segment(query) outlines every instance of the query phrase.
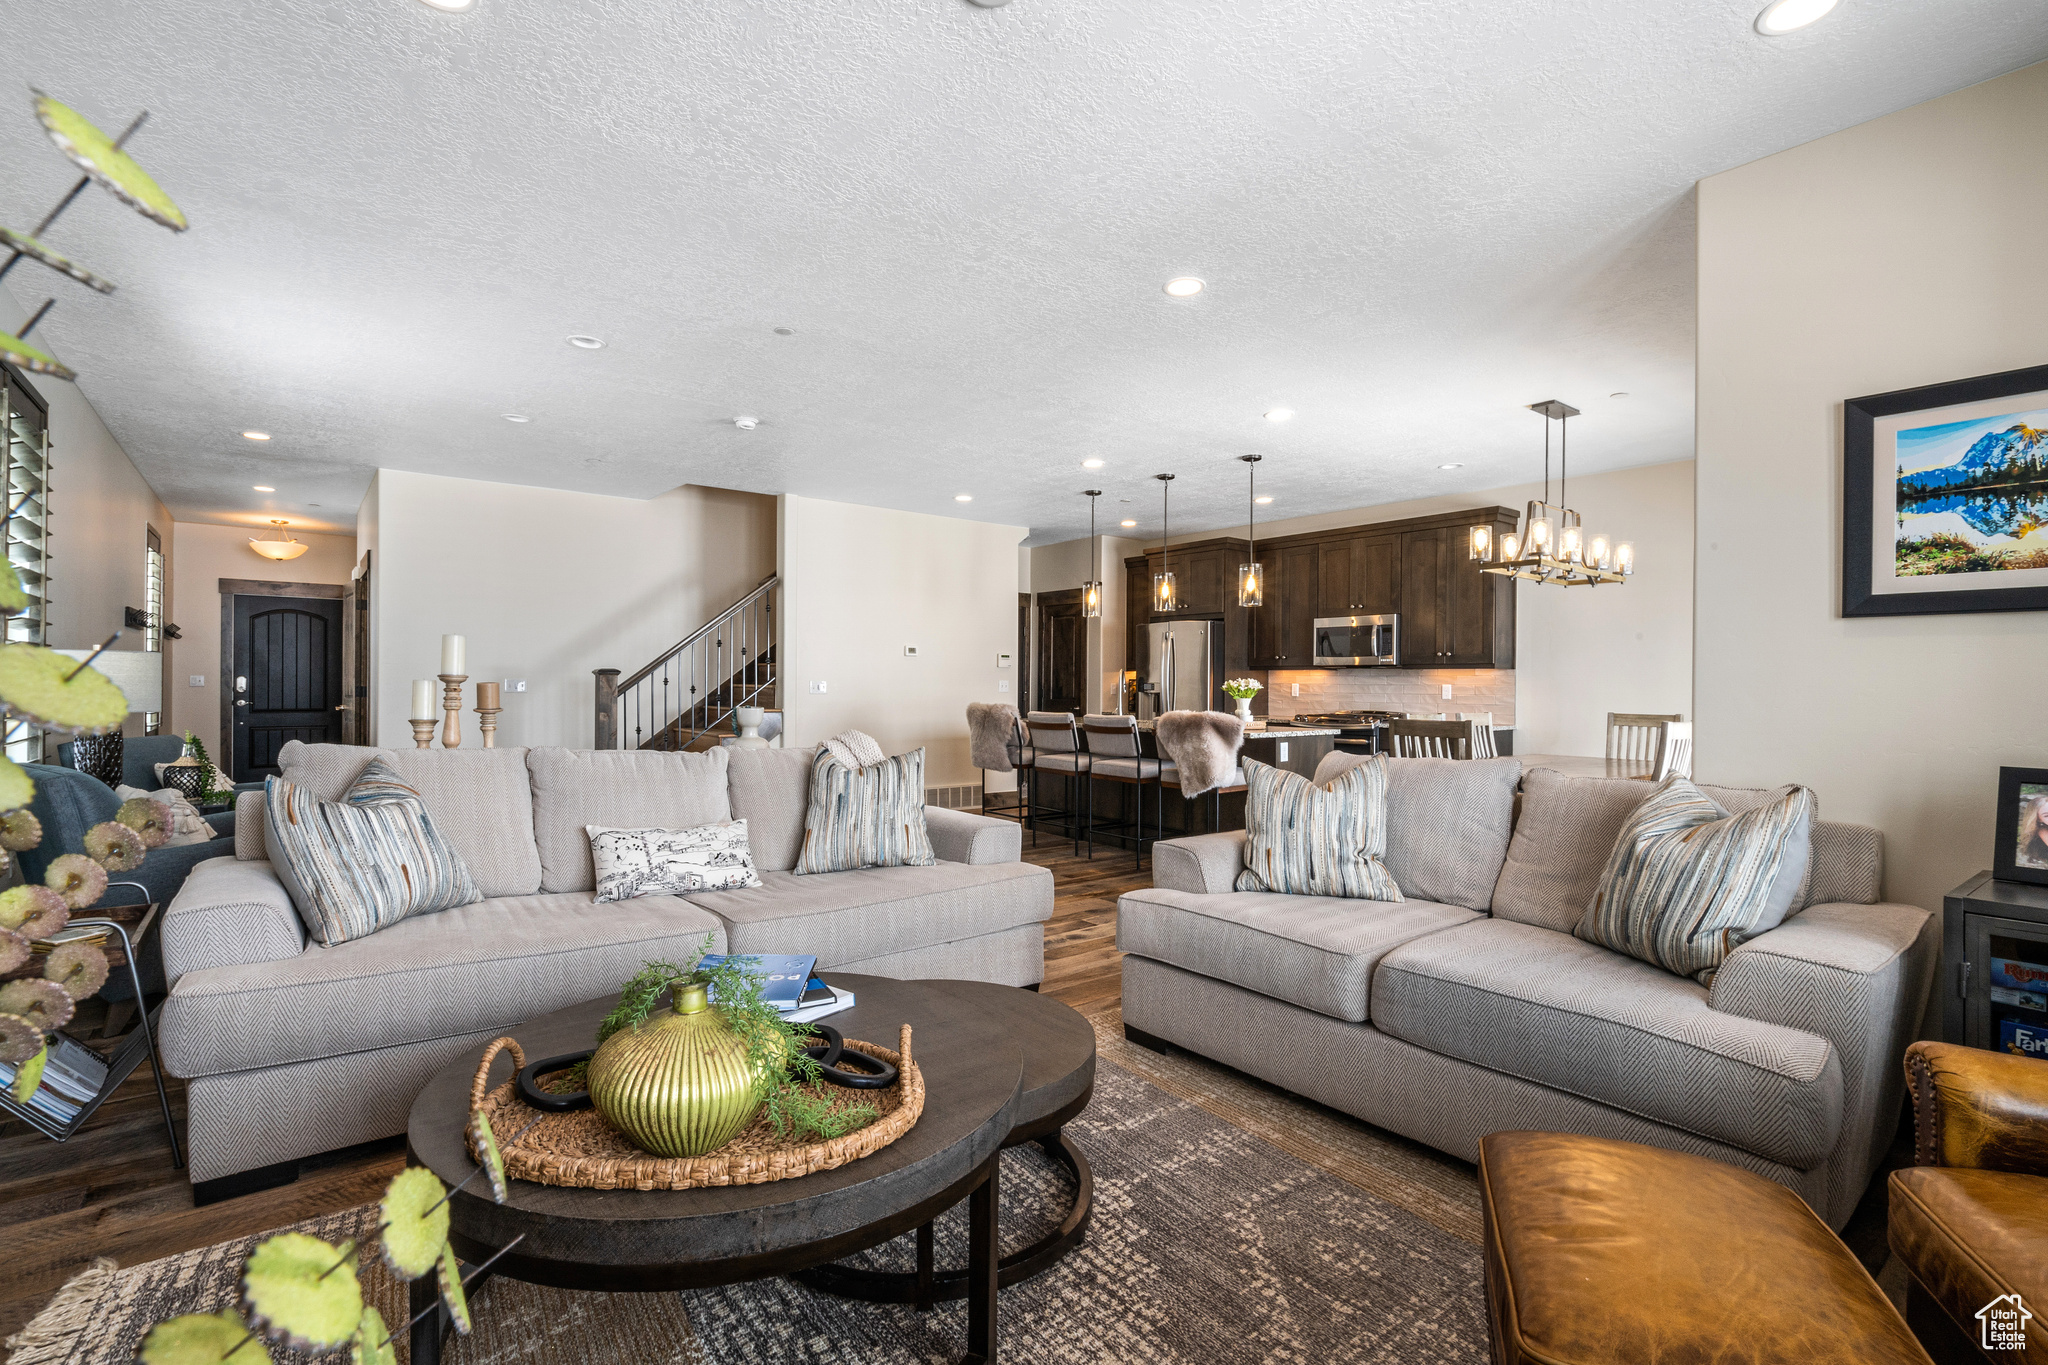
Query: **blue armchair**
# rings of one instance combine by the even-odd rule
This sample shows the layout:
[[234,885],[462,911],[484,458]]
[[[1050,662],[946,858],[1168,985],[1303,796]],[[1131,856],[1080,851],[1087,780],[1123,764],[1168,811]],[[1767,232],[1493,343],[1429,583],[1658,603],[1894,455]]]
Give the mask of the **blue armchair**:
[[[128,736],[123,741],[122,784],[146,791],[158,790],[165,785],[158,777],[154,765],[175,761],[183,753],[183,739],[178,735]],[[72,743],[66,742],[58,747],[58,763],[67,768],[76,768]],[[233,783],[233,791],[263,790],[264,782]],[[232,833],[231,825],[222,832]]]
[[[23,879],[40,883],[51,861],[61,854],[82,852],[84,833],[94,825],[112,819],[122,803],[113,790],[94,777],[67,767],[43,764],[23,765],[37,787],[30,809],[43,826],[43,844],[18,855]],[[208,819],[228,822],[228,831],[206,842],[151,849],[141,866],[131,873],[116,874],[113,880],[138,882],[147,888],[151,899],[166,907],[182,886],[193,865],[208,859],[234,855],[231,812]],[[146,993],[158,993],[167,990],[157,935],[150,935],[138,962]],[[130,991],[122,974],[114,975],[103,992],[108,999],[126,998]],[[134,891],[109,891],[107,903],[135,903]]]

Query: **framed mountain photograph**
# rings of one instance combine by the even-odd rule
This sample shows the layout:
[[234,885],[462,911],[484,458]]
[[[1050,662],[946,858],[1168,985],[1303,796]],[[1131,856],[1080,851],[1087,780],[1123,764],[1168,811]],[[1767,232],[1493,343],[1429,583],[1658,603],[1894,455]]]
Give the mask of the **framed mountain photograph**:
[[1843,616],[1870,616],[2048,609],[2048,365],[1850,400],[1844,405]]

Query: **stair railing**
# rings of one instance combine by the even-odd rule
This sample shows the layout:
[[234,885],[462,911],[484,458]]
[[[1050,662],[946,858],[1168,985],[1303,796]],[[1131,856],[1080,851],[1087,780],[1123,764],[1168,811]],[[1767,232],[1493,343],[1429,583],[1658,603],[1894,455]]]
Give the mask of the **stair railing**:
[[749,593],[621,683],[619,669],[594,669],[596,684],[594,743],[597,749],[685,749],[711,731],[731,728],[734,711],[741,706],[771,705],[778,693],[773,609],[779,578],[771,573]]

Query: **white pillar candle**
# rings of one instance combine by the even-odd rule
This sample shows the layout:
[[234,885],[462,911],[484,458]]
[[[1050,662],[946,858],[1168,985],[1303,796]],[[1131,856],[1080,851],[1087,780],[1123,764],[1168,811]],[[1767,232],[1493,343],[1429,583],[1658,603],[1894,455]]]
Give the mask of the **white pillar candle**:
[[440,673],[444,675],[466,675],[466,641],[462,635],[443,635],[441,642],[441,662]]
[[436,697],[438,684],[431,680],[415,680],[412,685],[412,702],[410,720],[433,720],[439,718],[439,709]]

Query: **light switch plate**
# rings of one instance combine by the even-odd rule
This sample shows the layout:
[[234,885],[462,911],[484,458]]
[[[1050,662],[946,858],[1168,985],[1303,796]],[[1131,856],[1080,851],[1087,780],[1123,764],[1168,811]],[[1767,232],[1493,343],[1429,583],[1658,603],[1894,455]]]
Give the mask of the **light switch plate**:
[[1453,686],[1445,683],[1442,687],[1442,699],[1449,700],[1453,698]]
[[1009,692],[1009,683],[1007,679],[998,681],[998,690],[999,694],[1005,694]]
[[1287,761],[1289,756],[1289,742],[1285,741],[1280,741],[1277,746],[1277,760],[1281,762]]
[[205,675],[194,674],[188,676],[188,685],[193,688],[203,688],[206,684],[206,680]]
[[527,680],[504,679],[501,684],[501,692],[524,693],[527,689]]
[[903,650],[904,656],[912,658],[918,657],[919,653],[919,647],[915,645],[904,645]]
[[823,694],[827,692],[827,683],[824,681],[812,681],[809,685],[809,691],[813,694]]
[[1291,685],[1291,695],[1298,698],[1300,695],[1300,683],[1295,683]]

